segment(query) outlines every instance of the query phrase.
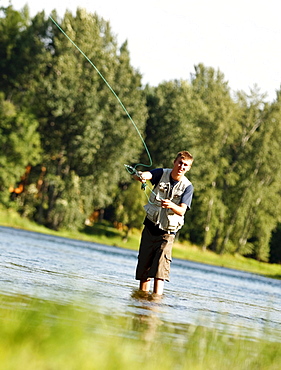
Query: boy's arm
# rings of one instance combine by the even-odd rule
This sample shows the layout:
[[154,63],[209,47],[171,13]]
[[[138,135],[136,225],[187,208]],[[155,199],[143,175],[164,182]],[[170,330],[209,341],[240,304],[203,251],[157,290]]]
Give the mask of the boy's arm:
[[193,186],[191,185],[189,185],[185,190],[181,200],[181,204],[177,205],[171,201],[172,200],[166,199],[162,200],[162,204],[160,205],[164,208],[167,208],[172,210],[175,213],[181,216],[184,216],[185,212],[190,209],[192,197],[193,195]]
[[170,209],[175,213],[181,216],[182,216],[185,214],[187,207],[188,206],[184,203],[179,203],[181,204],[177,205],[170,200],[168,199],[164,199],[161,201],[161,205],[163,209],[164,208]]

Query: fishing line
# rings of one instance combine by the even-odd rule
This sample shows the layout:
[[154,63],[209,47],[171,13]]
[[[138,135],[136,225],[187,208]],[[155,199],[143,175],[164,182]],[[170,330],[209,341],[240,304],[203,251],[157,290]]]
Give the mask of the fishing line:
[[49,17],[56,26],[62,33],[76,48],[85,58],[91,65],[96,71],[101,78],[112,93],[115,97],[127,115],[137,132],[140,138],[148,156],[150,164],[148,165],[140,163],[135,165],[134,167],[128,165],[124,165],[127,171],[132,175],[136,174],[137,176],[139,172],[135,169],[139,166],[150,167],[152,166],[152,161],[150,153],[144,140],[137,126],[124,105],[118,96],[105,78],[95,65],[87,56],[74,42],[65,32],[51,16],[49,16]]

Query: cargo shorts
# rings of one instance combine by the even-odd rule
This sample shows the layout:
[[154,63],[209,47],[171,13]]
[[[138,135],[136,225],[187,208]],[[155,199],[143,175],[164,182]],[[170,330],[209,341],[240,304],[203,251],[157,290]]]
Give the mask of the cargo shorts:
[[168,281],[170,280],[170,265],[172,261],[172,248],[175,237],[174,234],[153,235],[145,225],[142,234],[138,258],[138,262],[136,270],[136,280],[148,280],[152,278],[156,278],[161,279]]

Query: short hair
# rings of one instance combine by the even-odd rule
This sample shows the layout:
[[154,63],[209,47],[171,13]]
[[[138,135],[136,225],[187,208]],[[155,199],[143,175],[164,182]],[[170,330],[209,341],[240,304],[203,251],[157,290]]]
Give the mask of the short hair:
[[175,162],[179,157],[185,160],[191,160],[193,162],[194,159],[192,155],[187,151],[180,151],[177,155],[175,159]]

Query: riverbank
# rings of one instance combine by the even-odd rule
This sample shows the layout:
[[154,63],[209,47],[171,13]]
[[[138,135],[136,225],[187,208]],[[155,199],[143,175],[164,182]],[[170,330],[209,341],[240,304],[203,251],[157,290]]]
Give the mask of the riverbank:
[[[120,231],[106,224],[96,224],[92,227],[86,227],[83,232],[64,230],[54,231],[30,221],[26,218],[21,217],[13,210],[7,210],[0,207],[0,225],[9,227],[18,228],[35,232],[82,240],[124,248],[137,250],[139,245],[140,232],[135,230],[131,233],[127,240],[124,240],[124,234]],[[235,256],[226,254],[221,256],[209,251],[203,251],[200,247],[187,243],[175,243],[173,250],[173,257],[213,265],[244,271],[257,274],[276,279],[281,279],[281,265],[264,263],[238,255]]]

